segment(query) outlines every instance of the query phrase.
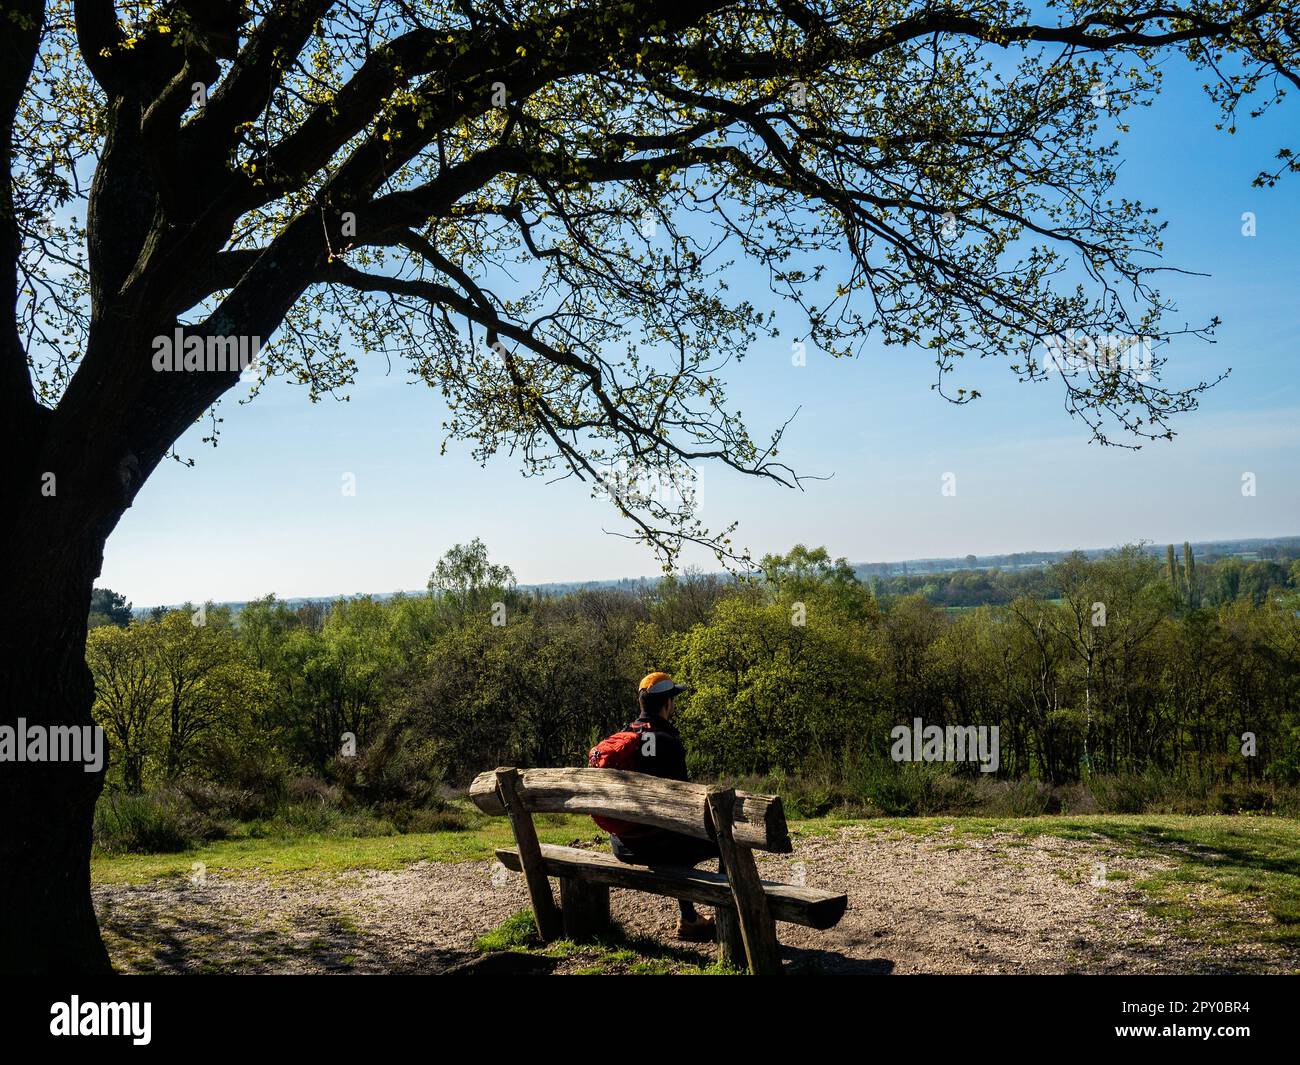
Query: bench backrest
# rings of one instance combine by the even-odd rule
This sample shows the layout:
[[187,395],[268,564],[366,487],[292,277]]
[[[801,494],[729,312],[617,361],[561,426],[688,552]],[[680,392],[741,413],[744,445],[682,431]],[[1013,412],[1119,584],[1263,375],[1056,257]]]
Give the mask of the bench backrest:
[[[704,785],[665,779],[645,774],[602,768],[524,769],[516,790],[528,813],[559,812],[594,815],[657,827],[703,839],[715,838],[707,800],[709,789]],[[780,797],[735,791],[732,832],[736,842],[750,848],[779,853],[791,853],[792,847]],[[497,786],[496,770],[480,774],[471,785],[470,798],[479,809],[490,815],[506,814]]]

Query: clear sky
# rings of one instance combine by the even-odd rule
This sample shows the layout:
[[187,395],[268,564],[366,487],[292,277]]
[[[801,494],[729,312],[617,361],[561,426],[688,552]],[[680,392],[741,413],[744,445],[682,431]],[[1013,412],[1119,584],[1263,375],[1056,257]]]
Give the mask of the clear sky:
[[[955,408],[929,389],[936,370],[924,353],[872,347],[860,360],[836,362],[810,351],[807,366],[791,366],[788,327],[781,338],[753,350],[730,379],[732,399],[758,440],[801,407],[787,434],[783,457],[801,473],[834,475],[799,492],[706,465],[699,473],[700,516],[713,527],[740,520],[736,541],[759,554],[806,542],[858,562],[1112,545],[1144,538],[1160,543],[1300,533],[1300,395],[1297,353],[1300,313],[1300,187],[1294,175],[1271,190],[1252,190],[1250,181],[1300,126],[1300,101],[1231,137],[1212,128],[1216,113],[1184,64],[1172,64],[1161,101],[1133,115],[1119,191],[1159,208],[1167,220],[1166,261],[1209,277],[1167,276],[1159,285],[1192,325],[1221,316],[1217,344],[1178,339],[1168,350],[1167,381],[1190,385],[1232,366],[1232,375],[1175,425],[1181,435],[1134,452],[1089,445],[1087,428],[1066,416],[1059,384],[1020,385],[1003,363],[969,367],[957,384],[981,389],[983,399]],[[249,406],[223,403],[223,436],[216,451],[201,445],[198,427],[178,446],[197,466],[163,463],[110,538],[99,584],[122,592],[138,606],[194,600],[241,600],[273,592],[283,597],[419,589],[446,548],[477,536],[527,584],[655,574],[659,568],[648,550],[605,531],[628,531],[613,510],[578,483],[524,479],[507,455],[482,468],[456,442],[440,457],[442,401],[428,386],[365,364],[350,403],[308,404],[304,390],[277,382]],[[1242,236],[1242,213],[1257,217],[1257,236]],[[944,473],[956,474],[956,496],[939,492]],[[1256,474],[1257,495],[1242,496],[1241,477]],[[340,492],[344,472],[356,474],[356,496]],[[711,556],[696,554],[685,561],[716,569]]]

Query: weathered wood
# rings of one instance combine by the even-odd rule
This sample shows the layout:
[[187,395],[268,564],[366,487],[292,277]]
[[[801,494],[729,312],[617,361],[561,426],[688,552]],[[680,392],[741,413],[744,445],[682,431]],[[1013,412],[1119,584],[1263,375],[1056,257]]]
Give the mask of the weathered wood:
[[754,975],[779,975],[782,970],[774,919],[770,912],[765,891],[758,874],[751,849],[735,842],[732,823],[735,795],[732,789],[710,788],[707,799],[728,881],[735,901],[736,913],[750,970]]
[[[747,967],[747,961],[734,903],[729,900],[727,904],[715,907],[715,921],[717,936],[719,962],[742,969]],[[720,856],[718,863],[718,873],[725,877],[726,873],[725,859]]]
[[734,904],[716,906],[714,913],[717,932],[718,954],[718,961],[743,969],[747,964],[743,939],[741,935]]
[[[524,771],[517,789],[525,808],[531,812],[565,812],[603,816],[654,826],[702,839],[712,839],[707,809],[707,786],[611,769],[584,768],[580,769],[531,769]],[[778,796],[737,792],[733,816],[735,841],[747,847],[778,853],[790,853],[792,848],[781,800]],[[504,814],[493,773],[479,774],[470,787],[470,798],[481,811],[494,815]]]
[[735,839],[744,846],[775,853],[792,853],[793,849],[784,812],[783,802],[780,796],[736,791],[733,809],[733,829]]
[[609,886],[576,878],[560,878],[561,908],[565,938],[581,943],[591,942],[607,935],[610,930],[610,907]]
[[539,933],[543,942],[550,942],[561,937],[562,919],[552,894],[531,814],[519,796],[520,771],[514,768],[498,768],[495,772],[496,783],[505,812],[509,819],[516,843]]
[[[586,880],[614,887],[637,890],[715,907],[735,906],[727,877],[719,873],[686,867],[633,865],[621,862],[608,853],[544,844],[540,849],[548,876]],[[771,916],[778,921],[823,930],[834,927],[846,912],[847,896],[818,889],[767,881],[761,881]],[[495,856],[509,869],[516,872],[523,871],[519,855],[515,848],[498,848]]]

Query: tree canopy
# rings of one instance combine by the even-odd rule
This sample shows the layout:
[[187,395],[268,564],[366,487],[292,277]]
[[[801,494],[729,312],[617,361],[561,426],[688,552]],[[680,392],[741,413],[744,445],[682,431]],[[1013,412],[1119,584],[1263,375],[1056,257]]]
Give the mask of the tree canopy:
[[[1123,443],[1165,435],[1209,383],[1165,383],[1160,346],[1180,331],[1208,335],[1215,319],[1176,325],[1155,285],[1163,224],[1146,205],[1112,195],[1127,113],[1151,102],[1171,51],[1200,68],[1229,131],[1297,85],[1296,11],[1290,2],[1056,3],[817,0],[674,3],[394,0],[167,0],[14,0],[1,108],[12,177],[0,215],[19,300],[4,329],[5,423],[36,471],[57,471],[84,502],[69,515],[103,529],[187,427],[207,414],[215,441],[218,402],[240,379],[239,371],[160,373],[150,366],[158,338],[249,339],[267,345],[245,379],[300,381],[314,398],[347,392],[363,355],[396,358],[448,400],[447,436],[471,440],[480,458],[508,449],[530,473],[583,477],[671,558],[687,539],[730,550],[726,530],[706,530],[695,517],[688,464],[703,457],[792,485],[800,479],[780,458],[781,428],[756,440],[724,396],[724,369],[776,328],[774,306],[787,302],[798,314],[793,343],[850,356],[871,338],[928,351],[947,397],[965,403],[978,393],[946,382],[963,356],[999,356],[1022,381],[1059,377],[1067,406],[1099,440]],[[1111,358],[1063,367],[1047,350],[1062,338],[1156,346],[1150,364]],[[741,256],[765,269],[772,298],[730,291],[727,266]],[[84,470],[66,460],[90,431],[107,444]],[[1285,146],[1256,179],[1269,184],[1297,163]]]

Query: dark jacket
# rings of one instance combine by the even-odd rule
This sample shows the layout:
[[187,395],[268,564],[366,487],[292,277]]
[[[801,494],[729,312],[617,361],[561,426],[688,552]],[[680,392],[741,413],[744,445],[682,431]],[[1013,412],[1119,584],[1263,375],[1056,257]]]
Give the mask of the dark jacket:
[[[662,864],[692,866],[703,860],[718,857],[717,844],[710,840],[703,840],[651,826],[636,826],[635,830],[621,835],[611,835],[611,845],[614,855],[621,861],[645,864]],[[672,723],[660,717],[643,712],[635,721],[651,725],[648,731],[654,734],[654,756],[643,754],[644,741],[638,745],[633,770],[668,779],[687,781],[686,753],[678,730]]]
[[639,723],[647,723],[651,726],[647,731],[653,733],[653,756],[643,753],[647,745],[644,738],[638,746],[634,765],[635,771],[670,779],[687,781],[686,754],[678,729],[669,721],[643,711],[635,721]]

